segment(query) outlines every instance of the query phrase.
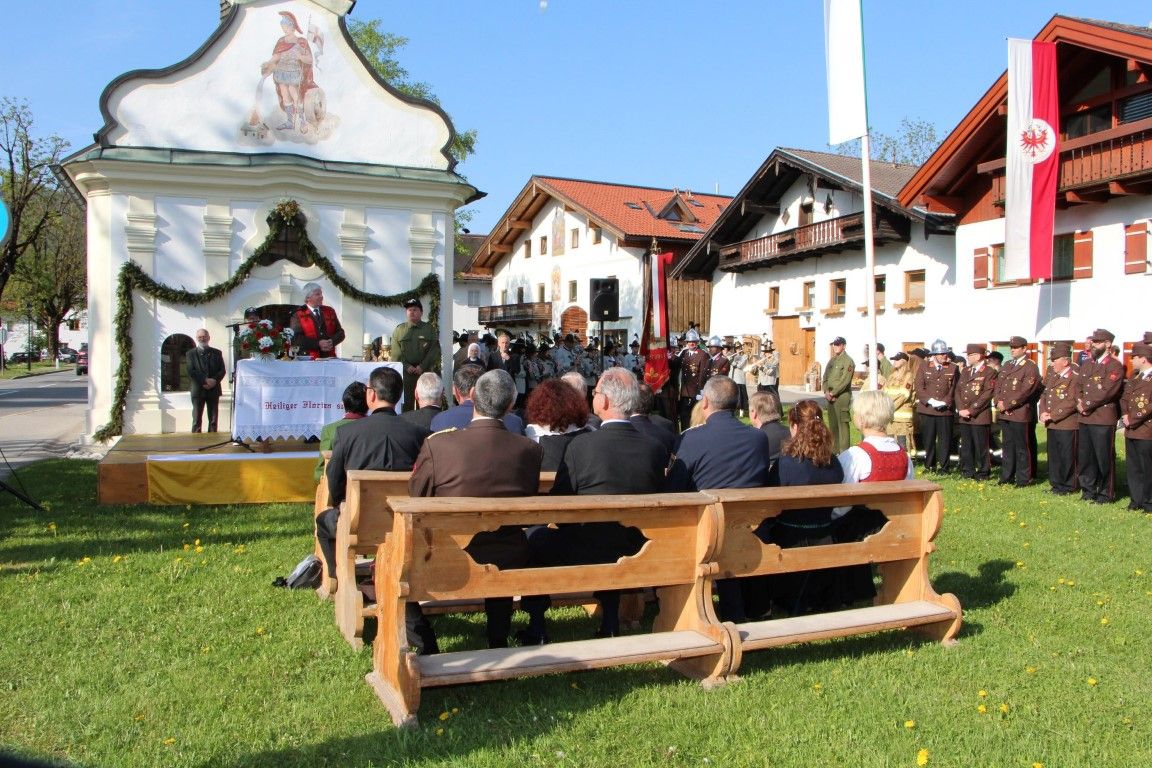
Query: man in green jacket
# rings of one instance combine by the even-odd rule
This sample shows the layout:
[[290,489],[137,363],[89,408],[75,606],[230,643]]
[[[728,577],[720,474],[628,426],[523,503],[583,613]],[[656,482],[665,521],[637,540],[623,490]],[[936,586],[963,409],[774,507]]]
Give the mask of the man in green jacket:
[[835,450],[838,454],[850,447],[851,427],[851,385],[855,367],[854,361],[845,352],[846,340],[842,337],[835,337],[830,344],[831,357],[824,370],[823,381],[824,396],[828,402],[829,425]]
[[430,371],[439,373],[441,353],[440,346],[436,332],[431,324],[422,321],[423,306],[419,298],[413,298],[404,302],[407,320],[395,328],[392,341],[392,360],[400,362],[403,366],[404,396],[403,411],[407,412],[416,408],[415,395],[415,388],[417,380],[422,373]]

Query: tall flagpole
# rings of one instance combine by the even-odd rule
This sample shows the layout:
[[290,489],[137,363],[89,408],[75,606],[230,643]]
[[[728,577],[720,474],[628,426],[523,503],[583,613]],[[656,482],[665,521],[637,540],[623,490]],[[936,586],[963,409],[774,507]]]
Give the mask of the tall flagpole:
[[869,389],[878,390],[878,373],[879,363],[877,359],[877,313],[875,289],[875,263],[870,162],[870,142],[868,132],[861,137],[861,151],[865,252],[865,259],[867,310],[869,321],[869,353],[872,358],[868,363]]

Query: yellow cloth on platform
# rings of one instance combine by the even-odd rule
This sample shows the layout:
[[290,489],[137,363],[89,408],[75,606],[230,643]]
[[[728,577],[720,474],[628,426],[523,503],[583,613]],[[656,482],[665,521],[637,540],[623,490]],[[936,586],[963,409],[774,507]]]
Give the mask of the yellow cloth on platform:
[[316,485],[312,477],[316,453],[292,453],[250,455],[210,455],[150,456],[147,462],[148,497],[151,504],[216,504],[314,501]]

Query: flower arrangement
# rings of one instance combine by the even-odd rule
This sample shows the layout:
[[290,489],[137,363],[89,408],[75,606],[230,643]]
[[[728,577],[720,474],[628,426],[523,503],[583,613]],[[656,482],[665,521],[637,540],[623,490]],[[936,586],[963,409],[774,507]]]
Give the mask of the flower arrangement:
[[270,320],[265,319],[251,322],[239,330],[240,348],[242,352],[256,358],[269,360],[274,359],[284,354],[291,342],[294,334],[291,328],[276,326]]
[[301,213],[300,207],[297,201],[286,198],[282,198],[276,204],[274,210],[275,214],[280,217],[285,224],[292,227]]

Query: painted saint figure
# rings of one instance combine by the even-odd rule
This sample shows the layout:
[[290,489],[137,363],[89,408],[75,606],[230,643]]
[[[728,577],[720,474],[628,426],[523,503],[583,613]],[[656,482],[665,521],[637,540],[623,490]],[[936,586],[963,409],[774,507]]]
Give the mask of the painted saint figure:
[[286,117],[286,121],[277,127],[278,131],[296,129],[307,133],[309,122],[305,108],[305,100],[310,90],[317,87],[313,77],[313,54],[293,13],[285,11],[279,13],[281,18],[280,25],[284,33],[275,44],[272,57],[261,65],[262,76],[272,75],[280,105]]

